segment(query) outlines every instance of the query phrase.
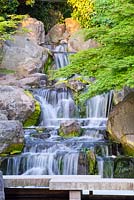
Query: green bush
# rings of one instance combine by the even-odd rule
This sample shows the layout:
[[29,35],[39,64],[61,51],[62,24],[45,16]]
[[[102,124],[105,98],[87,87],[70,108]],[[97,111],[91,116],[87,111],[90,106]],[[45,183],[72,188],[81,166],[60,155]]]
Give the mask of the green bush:
[[94,7],[94,13],[91,19],[92,28],[86,29],[87,33],[86,35],[87,39],[92,38],[98,41],[99,45],[100,44],[98,48],[90,49],[78,53],[72,56],[71,60],[71,64],[60,70],[55,74],[55,78],[58,77],[64,77],[69,78],[75,73],[90,77],[94,77],[95,81],[89,85],[89,90],[84,94],[80,95],[80,99],[85,99],[97,94],[103,93],[108,91],[112,89],[120,89],[124,86],[134,87],[134,33],[133,29],[134,9],[134,1],[130,0],[105,0],[103,1],[99,0],[95,0]]
[[16,0],[0,0],[0,16],[3,15],[5,16],[7,14],[12,14],[16,13],[18,5],[19,5],[19,2]]

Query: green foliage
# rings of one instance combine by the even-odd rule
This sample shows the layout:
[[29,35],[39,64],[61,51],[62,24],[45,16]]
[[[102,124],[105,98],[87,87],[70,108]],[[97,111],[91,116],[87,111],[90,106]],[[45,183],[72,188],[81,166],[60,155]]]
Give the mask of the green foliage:
[[94,6],[94,14],[91,21],[92,27],[88,30],[86,29],[87,32],[86,39],[92,38],[98,41],[100,44],[98,48],[90,49],[80,52],[76,54],[71,57],[71,64],[60,70],[55,74],[55,77],[64,77],[68,78],[75,74],[79,74],[84,76],[93,77],[95,78],[95,81],[89,85],[89,90],[85,93],[79,97],[84,100],[94,95],[106,92],[112,89],[120,89],[124,86],[134,87],[134,31],[133,27],[134,9],[134,2],[129,0],[106,0],[102,1],[100,0],[96,0]]
[[16,72],[14,70],[4,69],[6,68],[0,68],[0,74],[14,74]]
[[83,28],[84,27],[89,27],[90,25],[90,18],[93,11],[93,4],[92,2],[94,1],[90,0],[69,0],[67,1],[69,5],[71,5],[73,10],[72,15],[73,18],[79,21]]
[[2,14],[3,15],[5,16],[7,14],[12,14],[16,13],[18,5],[19,5],[19,2],[16,0],[0,0],[0,18]]
[[21,153],[24,147],[24,144],[22,143],[12,143],[14,144],[10,144],[4,151],[4,153],[3,151],[0,155],[2,157],[4,157],[8,155],[18,154]]
[[15,15],[7,15],[6,17],[0,16],[0,40],[4,40],[11,39],[11,37],[10,36],[15,33],[17,29],[17,25],[21,22],[21,20],[25,18],[27,16],[21,15],[17,15],[13,14]]

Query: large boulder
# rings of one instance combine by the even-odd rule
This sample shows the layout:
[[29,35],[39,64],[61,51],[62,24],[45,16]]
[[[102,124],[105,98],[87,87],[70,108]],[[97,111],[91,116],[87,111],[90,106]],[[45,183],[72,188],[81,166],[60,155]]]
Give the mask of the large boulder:
[[113,93],[113,101],[114,105],[118,104],[119,102],[123,101],[123,100],[130,92],[134,92],[134,88],[124,87],[123,89],[118,91],[114,90]]
[[35,109],[35,105],[34,100],[31,96],[29,96],[25,93],[23,89],[13,86],[0,86],[0,110],[6,110],[8,114],[7,117],[9,118],[7,119],[18,120],[22,122],[23,122],[33,113]]
[[66,18],[65,21],[66,31],[69,36],[70,36],[79,30],[80,30],[81,27],[80,26],[79,22],[74,19],[70,18]]
[[79,124],[80,123],[75,122],[77,121],[71,120],[70,121],[62,122],[60,125],[59,134],[61,137],[68,138],[73,137],[77,137],[81,135],[81,128]]
[[[40,45],[40,44],[44,44],[45,40],[44,38],[45,36],[44,27],[42,23],[42,22],[32,18],[26,18],[19,27],[20,31],[13,35],[11,40],[7,40],[2,46],[2,56],[0,68],[4,68],[6,69],[15,71],[18,76],[22,78],[34,73],[43,72],[44,70],[44,63],[47,61],[48,57],[48,50]],[[26,28],[27,31],[23,32],[22,33],[22,28]]]
[[45,35],[44,24],[40,21],[34,18],[29,17],[27,18],[22,21],[21,28],[25,28],[27,29],[26,33],[25,33],[30,40],[34,41],[39,45],[46,43],[45,42]]
[[47,59],[48,55],[48,51],[46,50],[42,47],[38,45],[31,40],[29,40],[26,36],[22,35],[14,35],[11,41],[6,41],[3,48],[3,58],[1,64],[1,68],[3,68],[13,70],[21,77],[25,77],[29,75],[30,74],[39,72],[43,71],[44,67],[44,64]]
[[68,50],[74,52],[80,51],[82,50],[86,50],[90,48],[95,48],[99,46],[99,44],[93,39],[86,40],[86,33],[82,30],[80,30],[71,35],[70,39],[69,37],[68,46]]
[[12,120],[8,121],[7,120],[5,120],[0,121],[0,152],[1,156],[7,154],[11,154],[20,153],[22,151],[24,144],[24,134],[23,130],[22,125],[19,121]]
[[116,105],[113,109],[109,116],[107,125],[107,129],[109,134],[112,139],[116,141],[121,143],[123,147],[126,154],[134,156],[134,92],[132,92],[126,96],[124,100]]
[[63,35],[65,31],[65,24],[57,24],[53,26],[48,33],[46,37],[46,41],[48,44],[55,43],[56,44],[60,42],[60,40],[64,39],[63,38]]

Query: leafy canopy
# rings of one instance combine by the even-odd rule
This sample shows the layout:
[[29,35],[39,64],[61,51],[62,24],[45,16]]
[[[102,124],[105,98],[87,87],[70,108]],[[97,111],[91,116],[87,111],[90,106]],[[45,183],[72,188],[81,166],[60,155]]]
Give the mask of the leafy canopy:
[[91,24],[90,28],[85,30],[87,39],[91,38],[97,40],[100,44],[98,48],[90,49],[78,53],[72,56],[70,65],[66,66],[67,67],[61,69],[55,74],[55,78],[58,77],[64,77],[68,78],[75,74],[79,74],[83,76],[94,77],[95,81],[89,85],[89,90],[84,94],[80,96],[81,99],[85,99],[97,94],[103,93],[108,91],[112,89],[120,89],[124,86],[134,87],[134,30],[133,26],[134,12],[134,0],[94,0],[94,10],[92,16],[90,24]]

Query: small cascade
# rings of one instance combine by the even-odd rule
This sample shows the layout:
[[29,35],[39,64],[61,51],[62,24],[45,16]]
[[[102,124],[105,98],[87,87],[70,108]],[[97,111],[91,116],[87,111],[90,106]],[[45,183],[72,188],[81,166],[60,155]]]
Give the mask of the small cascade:
[[67,50],[67,44],[63,43],[65,44],[61,44],[54,49],[54,55],[55,65],[55,69],[58,69],[63,67],[69,64],[69,62]]
[[98,95],[88,100],[87,103],[86,109],[87,117],[96,118],[106,118],[108,115],[110,110],[112,98],[112,90],[111,92],[102,94],[100,95]]
[[48,127],[59,127],[60,123],[60,121],[67,120],[71,118],[75,118],[75,116],[77,112],[77,106],[76,108],[73,98],[72,100],[72,96],[69,90],[65,88],[61,88],[60,90],[51,88],[52,89],[40,89],[33,91],[33,93],[35,97],[40,103],[42,112],[41,115],[41,120],[40,125]]

